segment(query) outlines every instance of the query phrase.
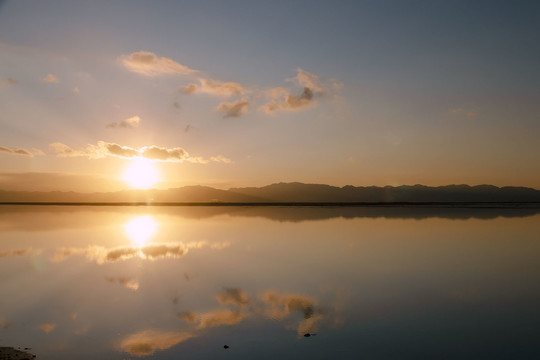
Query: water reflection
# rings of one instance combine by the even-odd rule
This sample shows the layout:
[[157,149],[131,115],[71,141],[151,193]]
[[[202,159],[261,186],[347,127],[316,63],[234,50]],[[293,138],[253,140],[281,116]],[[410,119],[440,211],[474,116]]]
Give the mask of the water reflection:
[[[298,218],[312,221],[268,221],[270,212],[277,219],[293,209],[235,209],[202,209],[150,208],[116,208],[19,212],[20,224],[46,224],[48,219],[56,219],[56,226],[30,232],[11,226],[0,235],[0,338],[4,346],[31,347],[41,360],[62,358],[107,359],[135,356],[145,357],[207,359],[223,356],[224,344],[230,345],[228,353],[239,359],[358,358],[358,348],[366,358],[439,358],[442,351],[450,358],[471,358],[470,354],[484,354],[491,359],[517,358],[504,349],[519,349],[524,358],[538,358],[540,351],[533,345],[540,330],[539,305],[540,216],[461,220],[434,218],[416,219],[384,217],[346,217],[341,210],[317,209],[297,210]],[[323,221],[312,219],[320,214],[326,214]],[[145,235],[136,239],[129,232]],[[0,222],[10,222],[0,215]]]
[[145,215],[136,217],[129,221],[125,225],[125,229],[127,234],[132,242],[140,248],[144,246],[147,242],[156,232],[157,224],[154,220],[151,215]]
[[197,337],[203,337],[216,328],[238,326],[242,323],[248,321],[259,324],[258,327],[264,326],[265,321],[278,322],[285,326],[286,331],[295,330],[298,338],[311,336],[323,326],[327,329],[337,329],[335,319],[339,318],[339,307],[327,303],[325,308],[319,306],[319,301],[313,297],[300,294],[292,294],[284,293],[274,290],[265,291],[257,296],[249,296],[246,291],[236,288],[225,288],[213,297],[223,306],[200,312],[192,311],[179,312],[175,318],[189,325],[183,332],[175,332],[163,330],[149,329],[126,335],[120,342],[119,350],[135,356],[146,356],[154,354],[157,350],[166,350],[181,342]]
[[[534,216],[540,214],[540,204],[536,203],[529,204],[486,204],[477,207],[441,206],[391,206],[325,207],[309,206],[297,207],[277,206],[271,207],[249,206],[152,206],[148,207],[94,206],[26,206],[0,205],[0,232],[19,231],[35,232],[40,231],[53,231],[69,229],[84,229],[92,227],[102,227],[108,225],[116,225],[120,222],[133,220],[140,217],[145,219],[142,225],[146,222],[156,221],[157,216],[169,216],[190,220],[209,219],[221,216],[227,216],[233,218],[262,218],[279,222],[301,222],[343,218],[348,219],[374,219],[378,218],[393,219],[412,219],[423,220],[436,218],[460,220],[476,219],[491,220],[499,218],[520,218]],[[32,227],[28,223],[28,218],[32,218]],[[66,216],[70,216],[70,221],[66,221]]]

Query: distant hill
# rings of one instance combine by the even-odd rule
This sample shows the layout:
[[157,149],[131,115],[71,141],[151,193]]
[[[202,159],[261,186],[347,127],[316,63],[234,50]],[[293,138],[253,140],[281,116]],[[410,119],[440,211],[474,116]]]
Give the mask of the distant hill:
[[233,188],[228,191],[251,196],[281,202],[535,202],[540,201],[540,191],[531,188],[521,187],[498,187],[490,185],[469,186],[465,185],[454,185],[435,187],[420,185],[394,187],[390,186],[380,187],[356,187],[352,186],[336,187],[327,185],[294,183],[278,183],[259,188]]
[[540,191],[531,188],[521,187],[499,187],[488,185],[471,186],[465,185],[454,185],[435,187],[420,185],[407,186],[363,187],[348,186],[340,187],[318,184],[295,183],[279,183],[257,188],[258,187],[232,188],[228,190],[221,190],[203,186],[189,186],[164,190],[135,190],[104,193],[81,193],[56,191],[48,192],[8,191],[0,190],[0,202],[57,202],[88,203],[115,203],[119,202],[154,203],[271,203],[277,202],[282,203],[444,203],[483,202],[540,202]]

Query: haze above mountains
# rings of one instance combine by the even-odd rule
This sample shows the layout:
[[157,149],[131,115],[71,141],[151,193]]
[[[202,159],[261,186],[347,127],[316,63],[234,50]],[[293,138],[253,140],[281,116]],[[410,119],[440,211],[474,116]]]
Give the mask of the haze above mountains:
[[226,190],[222,190],[204,186],[188,186],[163,190],[131,190],[103,193],[84,193],[53,191],[49,192],[14,191],[0,190],[0,202],[15,202],[104,203],[129,203],[133,202],[170,203],[352,203],[439,203],[474,202],[540,202],[540,190],[524,187],[498,187],[490,185],[471,186],[467,185],[453,185],[434,187],[419,185],[406,186],[364,187],[347,186],[341,187],[318,184],[295,183],[277,183],[262,187],[233,188]]

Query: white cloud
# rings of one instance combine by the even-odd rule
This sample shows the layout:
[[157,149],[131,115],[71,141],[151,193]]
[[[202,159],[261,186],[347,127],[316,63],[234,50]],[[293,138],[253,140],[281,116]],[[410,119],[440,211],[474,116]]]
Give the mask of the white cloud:
[[139,51],[128,55],[124,55],[119,58],[120,62],[127,70],[143,75],[151,77],[163,75],[185,75],[193,73],[197,71],[179,63],[169,58],[163,57],[159,57],[154,53],[146,51]]

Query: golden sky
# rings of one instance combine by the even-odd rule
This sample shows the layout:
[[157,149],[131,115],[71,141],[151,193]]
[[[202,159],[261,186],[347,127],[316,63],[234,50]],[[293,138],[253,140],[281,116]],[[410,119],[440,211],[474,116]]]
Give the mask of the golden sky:
[[102,191],[150,187],[165,188],[197,184],[223,188],[295,181],[343,186],[422,184],[428,185],[483,184],[540,187],[540,48],[540,13],[535,2],[431,2],[427,1],[349,2],[253,2],[115,1],[52,1],[45,2],[7,1],[0,4],[0,189]]

